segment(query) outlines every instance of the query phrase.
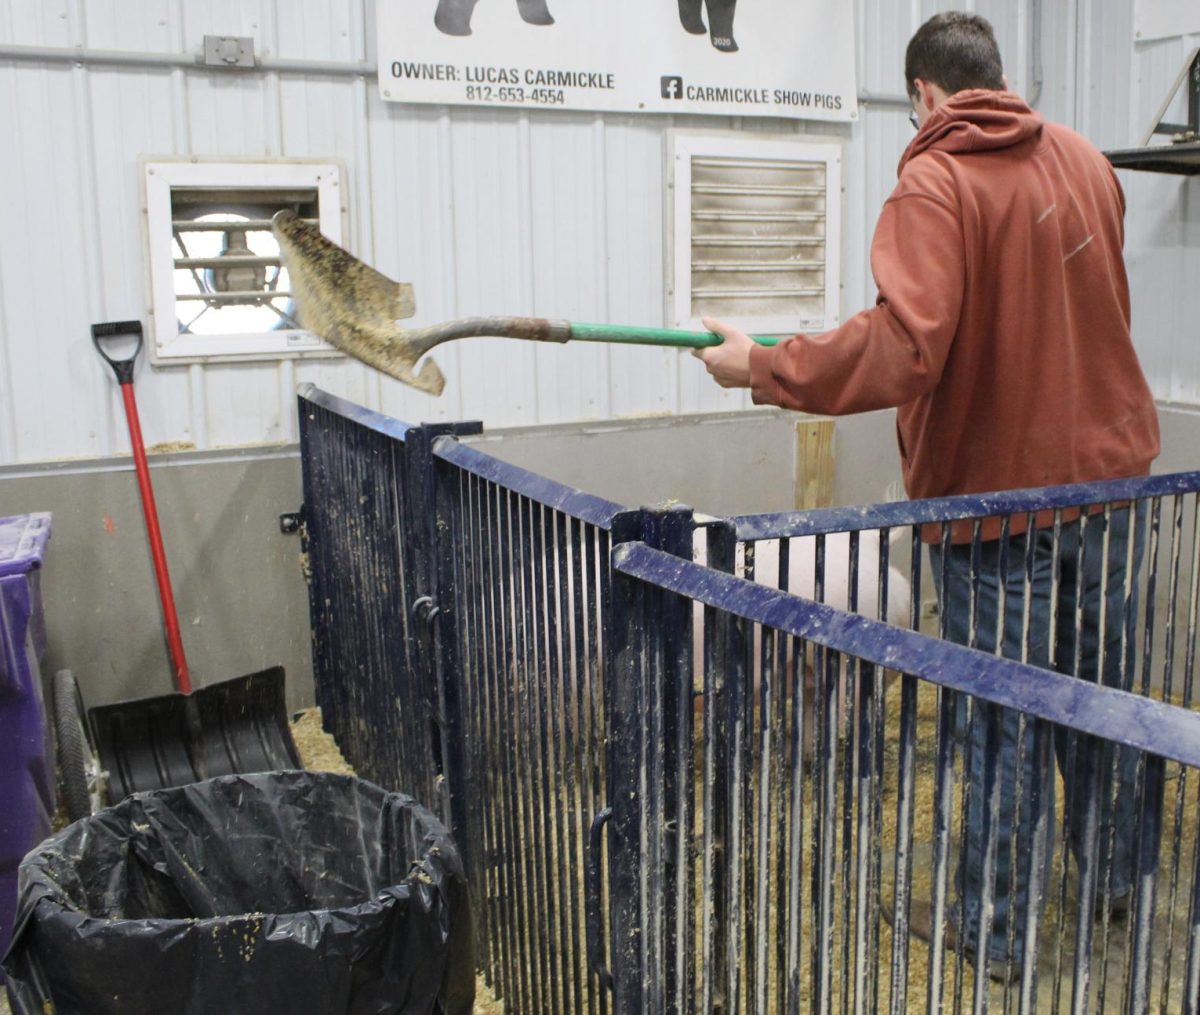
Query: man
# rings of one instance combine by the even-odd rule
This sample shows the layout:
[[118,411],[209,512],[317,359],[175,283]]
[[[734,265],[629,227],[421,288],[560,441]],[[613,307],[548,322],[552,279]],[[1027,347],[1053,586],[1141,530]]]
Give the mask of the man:
[[[705,321],[725,342],[698,354],[722,387],[750,387],[755,401],[815,413],[844,414],[895,406],[902,471],[909,497],[919,498],[1145,475],[1160,448],[1155,406],[1131,343],[1128,285],[1122,258],[1124,197],[1105,157],[1074,131],[1044,121],[1007,88],[991,26],[980,16],[948,11],[925,22],[908,44],[905,73],[918,133],[900,159],[898,184],[881,211],[870,256],[878,293],[876,304],[827,334],[796,337],[773,348],[757,346],[744,333],[713,320]],[[1025,538],[1036,543],[1029,661],[1116,685],[1132,675],[1132,645],[1122,647],[1127,533],[1135,529],[1135,573],[1142,542],[1138,512],[1112,515],[1107,594],[1101,592],[1103,525],[1074,521],[1063,527],[1058,617],[1074,618],[1075,569],[1082,568],[1085,595],[1078,659],[1073,625],[1063,622],[1051,646],[1049,626],[1053,539],[1045,529],[1025,534],[1022,519],[1013,519],[1003,652],[1020,656]],[[1027,822],[1032,753],[1026,750],[1023,813],[1015,814],[1018,716],[974,702],[969,733],[972,778],[981,779],[987,719],[1000,726],[1002,797],[993,925],[983,930],[991,975],[1010,976],[1023,959],[1028,875],[1009,885],[1010,858],[1026,846],[1011,839]],[[949,554],[930,546],[949,638],[966,644],[970,636],[970,532],[955,530]],[[976,954],[983,864],[982,794],[976,791],[956,880],[964,926],[949,928],[956,946]],[[1105,901],[1117,911],[1127,899],[1132,875],[1132,779],[1137,759],[1121,758],[1114,813],[1105,807],[1101,822],[1117,826]],[[994,651],[1001,573],[998,523],[985,527],[976,646]],[[1070,771],[1069,843],[1077,864],[1088,864],[1080,833],[1080,772]],[[928,934],[928,909],[913,903],[912,929]],[[1065,772],[1077,768],[1060,741],[1058,759]]]

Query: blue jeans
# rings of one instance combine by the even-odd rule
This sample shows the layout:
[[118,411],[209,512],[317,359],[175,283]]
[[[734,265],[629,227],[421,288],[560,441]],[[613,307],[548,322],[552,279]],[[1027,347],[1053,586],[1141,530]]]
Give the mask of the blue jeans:
[[[1058,557],[1060,566],[1055,645],[1050,645],[1050,604],[1054,559],[1052,530],[1040,530],[1027,537],[1034,540],[1028,663],[1070,674],[1075,673],[1077,580],[1082,569],[1082,610],[1079,616],[1079,677],[1096,683],[1100,661],[1101,605],[1105,599],[1103,684],[1129,689],[1133,680],[1135,657],[1132,633],[1122,652],[1130,510],[1114,509],[1110,515],[1107,592],[1102,587],[1104,522],[1099,514],[1088,518],[1080,560],[1080,521],[1062,525]],[[1025,924],[1029,901],[1027,860],[1032,819],[1031,791],[1035,774],[1031,726],[1027,727],[1023,756],[1018,758],[1019,712],[973,699],[969,721],[965,698],[959,698],[959,732],[965,738],[970,786],[965,852],[960,856],[955,881],[965,923],[958,933],[967,950],[976,950],[984,869],[984,810],[983,787],[987,726],[990,719],[1000,735],[995,757],[1000,793],[993,919],[986,958],[1000,961],[1008,956],[1008,920],[1015,919],[1012,962],[1023,962]],[[1134,750],[1121,751],[1113,779],[1113,746],[1106,742],[1100,753],[1101,791],[1097,885],[1105,885],[1103,868],[1111,847],[1112,863],[1107,880],[1109,899],[1128,893],[1133,880],[1135,821],[1134,802],[1138,757]],[[948,640],[969,645],[972,545],[953,546],[946,555],[938,545],[929,546],[933,575]],[[1067,845],[1081,873],[1088,869],[1089,858],[1084,847],[1084,818],[1089,774],[1082,748],[1070,752],[1067,731],[1055,728],[1055,751],[1066,793]],[[1008,539],[1002,656],[1021,658],[1027,535]],[[997,540],[981,544],[975,647],[987,652],[995,652],[999,603],[1001,542]],[[1137,510],[1130,609],[1137,615],[1136,577],[1144,548],[1145,510],[1142,504]],[[1051,825],[1046,860],[1053,848],[1054,780],[1050,770],[1042,787]],[[1011,877],[1014,830],[1018,834],[1016,880]],[[1023,767],[1020,813],[1016,813],[1018,764]],[[943,556],[947,575],[942,589]]]

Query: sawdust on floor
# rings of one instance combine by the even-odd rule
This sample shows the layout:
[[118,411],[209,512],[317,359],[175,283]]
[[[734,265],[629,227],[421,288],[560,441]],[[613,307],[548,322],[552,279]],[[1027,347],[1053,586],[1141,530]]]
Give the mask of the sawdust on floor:
[[297,714],[291,724],[291,733],[304,768],[313,771],[321,771],[347,775],[355,775],[354,769],[347,763],[332,736],[324,732],[320,708],[309,708]]

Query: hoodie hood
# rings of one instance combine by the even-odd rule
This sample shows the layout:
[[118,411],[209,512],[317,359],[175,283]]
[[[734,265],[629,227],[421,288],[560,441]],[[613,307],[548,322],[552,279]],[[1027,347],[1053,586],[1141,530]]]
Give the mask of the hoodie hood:
[[923,152],[933,150],[954,154],[964,154],[1012,147],[1042,133],[1043,121],[1021,98],[1012,92],[976,89],[958,92],[936,109],[901,156],[898,175],[910,160]]

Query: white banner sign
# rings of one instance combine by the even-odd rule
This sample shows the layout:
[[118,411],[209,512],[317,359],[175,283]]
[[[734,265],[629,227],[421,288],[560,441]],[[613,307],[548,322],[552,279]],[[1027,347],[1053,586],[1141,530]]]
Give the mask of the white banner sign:
[[846,121],[857,118],[853,18],[854,4],[838,0],[670,0],[377,0],[379,84],[383,98],[390,101],[632,112],[718,114]]
[[1136,0],[1134,22],[1136,40],[1141,41],[1179,36],[1200,32],[1200,4],[1195,0]]

